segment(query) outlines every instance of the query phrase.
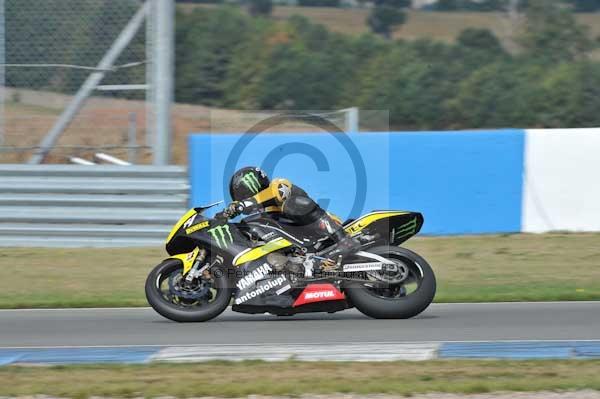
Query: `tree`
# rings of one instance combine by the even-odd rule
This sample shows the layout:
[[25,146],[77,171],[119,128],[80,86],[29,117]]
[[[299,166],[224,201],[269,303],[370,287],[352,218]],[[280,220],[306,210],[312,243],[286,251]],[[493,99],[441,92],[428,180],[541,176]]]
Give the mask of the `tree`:
[[409,7],[411,4],[411,0],[375,0],[375,6],[368,18],[367,22],[369,26],[374,33],[379,34],[388,39],[390,39],[393,31],[396,27],[405,23],[407,18],[403,8]]
[[440,11],[455,11],[459,9],[459,4],[458,0],[438,0],[435,4],[435,10]]
[[567,0],[573,7],[576,12],[594,12],[600,10],[600,0]]
[[438,11],[453,11],[462,10],[483,12],[492,11],[498,11],[504,9],[506,0],[439,0],[434,4],[434,9]]
[[451,122],[454,127],[466,128],[468,127],[489,128],[515,126],[535,126],[537,117],[542,104],[539,86],[539,81],[547,69],[544,66],[525,62],[515,62],[507,60],[487,65],[474,71],[469,78],[462,81],[453,95],[447,102],[447,106],[453,118]]
[[570,10],[563,5],[545,0],[527,0],[525,31],[520,39],[522,47],[532,55],[546,61],[568,61],[584,57],[595,45],[588,36],[588,27],[578,24]]
[[540,126],[552,128],[569,126],[574,127],[593,127],[598,125],[600,119],[597,111],[600,106],[600,72],[598,65],[585,61],[585,62],[557,64],[547,71],[542,82],[543,97],[540,103],[542,108],[535,114]]
[[487,12],[492,11],[499,11],[504,9],[505,5],[505,0],[480,0],[476,1],[472,0],[463,0],[463,4],[462,8],[469,11]]
[[248,0],[248,12],[253,16],[260,16],[258,15],[266,16],[270,15],[272,11],[273,5],[272,0]]
[[339,7],[340,5],[340,0],[298,0],[298,3],[297,1],[298,6],[307,7]]
[[214,10],[199,8],[192,13],[186,14],[181,12],[177,13],[176,34],[176,61],[177,71],[175,79],[176,102],[198,103],[217,106],[222,104],[224,93],[223,83],[226,78],[235,50],[246,42],[254,34],[252,25],[253,19],[235,9],[223,8]]
[[469,48],[492,53],[501,53],[504,51],[498,38],[488,29],[468,28],[460,33],[457,39],[457,43],[462,46]]
[[429,40],[421,40],[413,42],[395,42],[384,51],[371,58],[369,63],[362,68],[354,81],[347,83],[355,90],[354,105],[367,109],[389,110],[390,122],[395,129],[435,129],[445,127],[448,116],[444,109],[444,99],[450,98],[456,90],[457,82],[463,80],[469,67],[461,62],[455,62],[454,46]]

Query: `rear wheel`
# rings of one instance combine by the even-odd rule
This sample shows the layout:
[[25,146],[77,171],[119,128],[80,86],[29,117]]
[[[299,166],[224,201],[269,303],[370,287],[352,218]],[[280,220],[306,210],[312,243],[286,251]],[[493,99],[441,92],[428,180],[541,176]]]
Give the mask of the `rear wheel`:
[[223,312],[228,306],[232,292],[225,272],[220,267],[214,267],[208,272],[190,282],[186,281],[183,275],[183,265],[181,261],[174,259],[167,259],[153,269],[146,280],[145,289],[147,300],[154,310],[166,318],[180,322],[198,322],[210,320]]
[[382,246],[366,250],[393,261],[395,265],[394,272],[377,272],[369,274],[371,282],[352,282],[345,285],[346,293],[356,308],[363,313],[371,317],[383,319],[398,318],[404,319],[413,317],[419,314],[427,308],[433,300],[436,290],[436,283],[435,276],[429,264],[419,255],[405,248]]

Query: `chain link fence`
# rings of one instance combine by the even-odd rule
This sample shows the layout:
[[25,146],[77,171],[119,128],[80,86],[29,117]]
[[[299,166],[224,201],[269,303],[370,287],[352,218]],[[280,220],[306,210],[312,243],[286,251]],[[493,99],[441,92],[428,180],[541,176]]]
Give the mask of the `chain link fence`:
[[[156,112],[159,74],[156,60],[163,59],[159,53],[158,0],[0,0],[0,163],[26,163],[38,156],[46,163],[69,163],[74,158],[98,162],[95,154],[102,153],[138,164],[154,162],[153,144],[159,145]],[[278,112],[250,112],[187,104],[172,104],[170,121],[172,150],[171,163],[187,164],[187,139],[190,132],[240,133]],[[321,117],[331,121],[344,131],[359,130],[358,111],[353,109],[316,113]],[[320,131],[313,126],[295,121],[279,126],[271,131]],[[46,138],[55,136],[59,138],[46,146],[51,150],[46,154],[43,144]],[[368,112],[360,110],[360,123],[369,121]],[[121,48],[109,63],[104,62],[120,43]],[[94,84],[88,85],[90,77],[102,75]],[[121,38],[129,29],[131,33],[123,45]],[[80,95],[87,86],[91,90],[85,95]]]
[[93,73],[104,73],[103,77],[74,117],[68,120],[54,148],[46,158],[47,162],[68,162],[68,158],[74,156],[90,159],[95,152],[105,150],[120,158],[137,158],[138,163],[150,159],[145,129],[147,120],[146,99],[149,94],[147,80],[151,39],[149,19],[145,17],[124,48],[108,68],[102,68],[102,62],[124,30],[144,5],[143,0],[0,0],[0,100],[2,104],[0,111],[0,162],[26,162],[38,149],[42,140],[56,125],[60,117]]

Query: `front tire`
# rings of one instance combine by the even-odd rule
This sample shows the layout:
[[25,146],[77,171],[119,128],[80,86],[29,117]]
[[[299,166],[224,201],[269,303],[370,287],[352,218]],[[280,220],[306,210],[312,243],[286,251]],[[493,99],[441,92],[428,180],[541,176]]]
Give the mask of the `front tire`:
[[220,268],[215,267],[211,274],[212,289],[215,293],[210,295],[211,300],[198,306],[188,305],[183,301],[179,304],[166,298],[173,293],[166,293],[161,290],[161,286],[172,276],[182,272],[183,268],[182,262],[176,259],[167,259],[155,267],[148,276],[145,285],[145,291],[148,302],[154,310],[166,318],[179,322],[201,322],[209,320],[216,317],[224,311],[229,304],[232,292],[225,272]]
[[[417,289],[408,294],[389,297],[381,296],[374,290],[363,283],[353,282],[346,286],[346,293],[355,307],[365,315],[379,319],[404,319],[411,318],[421,313],[430,305],[434,298],[436,290],[436,280],[432,269],[425,259],[413,252],[404,248],[383,246],[369,249],[366,251],[394,260],[399,260],[405,263],[409,268],[417,285]],[[396,287],[396,292],[401,292],[402,287]]]

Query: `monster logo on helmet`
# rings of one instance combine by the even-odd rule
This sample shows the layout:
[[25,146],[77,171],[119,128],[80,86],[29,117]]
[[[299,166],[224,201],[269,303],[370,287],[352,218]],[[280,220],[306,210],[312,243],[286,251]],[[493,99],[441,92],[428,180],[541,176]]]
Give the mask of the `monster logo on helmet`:
[[259,181],[256,176],[253,172],[250,172],[242,176],[242,181],[243,183],[252,193],[257,194],[260,190],[261,186]]
[[266,174],[259,167],[244,167],[235,172],[231,178],[229,184],[229,192],[233,200],[238,201],[242,201],[247,199],[252,196],[259,194],[263,190],[269,187],[270,181]]

